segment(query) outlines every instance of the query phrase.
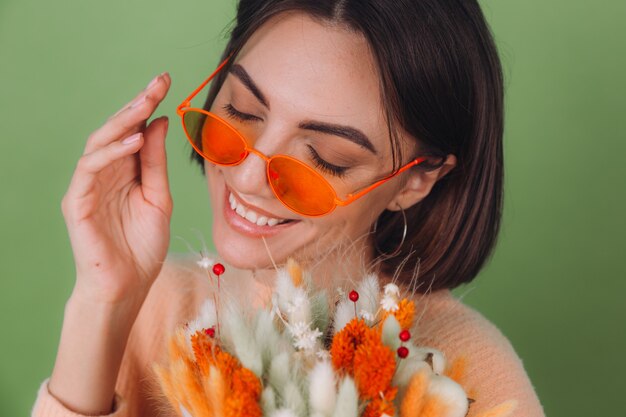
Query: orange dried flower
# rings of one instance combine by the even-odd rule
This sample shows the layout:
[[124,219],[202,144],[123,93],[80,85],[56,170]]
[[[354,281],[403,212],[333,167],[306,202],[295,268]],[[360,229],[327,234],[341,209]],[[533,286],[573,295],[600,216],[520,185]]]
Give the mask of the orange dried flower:
[[395,409],[393,401],[397,393],[397,388],[390,388],[385,393],[374,398],[369,402],[362,415],[362,417],[380,417],[385,414],[392,416],[396,415]]
[[366,334],[370,329],[362,319],[353,319],[340,331],[333,337],[330,352],[333,366],[338,372],[352,375],[354,368],[354,355],[357,347],[362,344]]
[[242,367],[233,372],[232,377],[231,390],[226,401],[225,414],[226,417],[262,417],[262,411],[258,401],[262,390],[261,384],[256,375],[246,368]]
[[292,257],[287,260],[287,268],[291,278],[294,286],[298,287],[302,286],[303,282],[303,276],[302,270],[300,266]]
[[387,318],[389,314],[393,314],[398,321],[402,329],[410,329],[413,325],[415,317],[416,306],[414,301],[405,298],[399,301],[397,310],[393,312],[385,312],[383,318],[382,323]]
[[353,365],[355,381],[361,397],[371,399],[378,397],[389,388],[395,371],[396,364],[394,352],[387,346],[383,344],[379,332],[373,329],[369,329],[366,333],[362,343],[357,348],[355,352]]
[[262,387],[259,378],[250,370],[242,366],[238,360],[227,352],[223,351],[204,331],[197,331],[191,338],[194,355],[199,368],[202,374],[209,375],[212,366],[216,367],[222,375],[227,392],[223,407],[226,417],[261,417],[262,411],[259,402]]

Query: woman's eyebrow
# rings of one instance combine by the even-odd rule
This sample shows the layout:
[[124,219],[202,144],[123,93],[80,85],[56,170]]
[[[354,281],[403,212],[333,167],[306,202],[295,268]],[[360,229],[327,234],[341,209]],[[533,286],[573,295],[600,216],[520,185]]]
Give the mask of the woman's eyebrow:
[[269,103],[265,96],[251,78],[245,69],[239,64],[235,64],[230,68],[229,72],[238,78],[246,87],[258,100],[262,104],[269,109]]
[[[300,129],[316,131],[325,134],[335,135],[349,140],[377,155],[377,151],[372,143],[364,133],[355,128],[348,126],[317,121],[307,121],[299,124]],[[247,72],[240,64],[235,64],[230,68],[229,72],[239,79],[250,92],[256,97],[259,102],[269,109],[269,103],[264,94],[263,94]]]
[[353,127],[316,121],[307,121],[299,124],[299,128],[307,130],[317,131],[321,133],[339,136],[349,140],[377,155],[377,151],[372,143],[364,133]]

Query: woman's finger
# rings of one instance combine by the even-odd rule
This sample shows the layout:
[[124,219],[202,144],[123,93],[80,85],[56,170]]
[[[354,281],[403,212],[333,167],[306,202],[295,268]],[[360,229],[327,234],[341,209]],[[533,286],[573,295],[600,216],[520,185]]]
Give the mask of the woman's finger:
[[141,124],[145,122],[156,109],[167,93],[170,84],[167,72],[164,76],[158,76],[156,81],[150,88],[143,92],[123,111],[116,116],[107,121],[104,125],[95,131],[89,137],[85,149],[85,153],[90,153],[109,144],[123,137],[136,132]]
[[151,203],[168,211],[171,210],[171,198],[169,188],[165,144],[168,126],[168,118],[164,116],[152,121],[146,129],[144,133],[144,144],[139,152],[141,168],[141,179],[144,198]]
[[128,102],[114,114],[107,119],[107,121],[110,121],[122,112],[126,110],[139,98],[149,90],[158,82],[160,76],[162,79],[163,77],[166,73],[165,72],[153,78],[147,86],[131,100]]
[[80,199],[91,191],[96,180],[98,173],[117,160],[126,156],[136,153],[141,147],[144,141],[143,133],[139,132],[120,140],[112,143],[105,147],[84,155],[80,158],[78,162],[68,190],[68,195],[74,199]]

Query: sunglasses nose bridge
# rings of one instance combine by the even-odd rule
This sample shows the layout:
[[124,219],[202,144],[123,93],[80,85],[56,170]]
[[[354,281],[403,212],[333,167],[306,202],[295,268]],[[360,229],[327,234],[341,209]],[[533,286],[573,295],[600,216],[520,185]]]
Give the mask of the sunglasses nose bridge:
[[267,163],[267,160],[268,162],[270,158],[264,155],[264,154],[257,150],[253,148],[248,148],[247,151],[256,155],[262,159]]

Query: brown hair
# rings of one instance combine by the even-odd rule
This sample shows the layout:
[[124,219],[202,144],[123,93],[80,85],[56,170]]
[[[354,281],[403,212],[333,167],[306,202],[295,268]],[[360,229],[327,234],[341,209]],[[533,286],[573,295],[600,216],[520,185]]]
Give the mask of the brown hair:
[[[418,165],[414,169],[435,169],[448,153],[457,157],[457,166],[438,181],[425,198],[405,211],[408,227],[406,240],[395,257],[381,257],[383,273],[397,273],[400,280],[409,283],[415,270],[409,259],[419,263],[420,281],[428,279],[431,290],[454,287],[471,281],[478,273],[494,249],[500,227],[503,199],[503,77],[497,50],[489,27],[476,0],[422,0],[400,1],[376,0],[240,0],[229,41],[222,55],[222,60],[232,53],[234,57],[254,32],[272,17],[287,11],[303,12],[323,22],[338,23],[363,34],[370,44],[381,75],[381,86],[392,147],[393,167],[401,166],[402,157],[394,123],[399,124],[417,143],[421,153],[433,156],[430,162]],[[374,238],[377,249],[385,253],[395,251],[402,237],[404,223],[401,212],[385,210],[379,218]],[[204,108],[210,108],[229,71],[225,67],[212,82]],[[203,167],[203,158],[193,151],[192,156]],[[420,293],[428,288],[419,288]]]

